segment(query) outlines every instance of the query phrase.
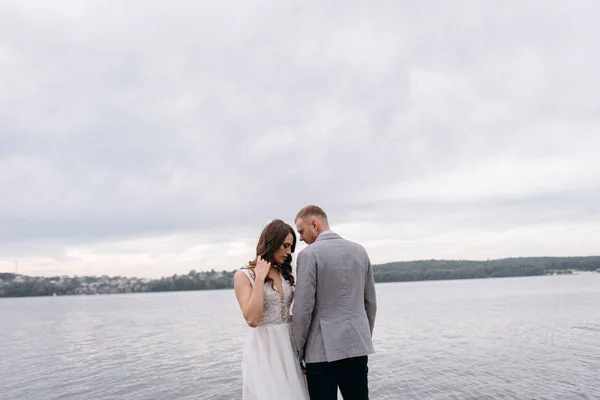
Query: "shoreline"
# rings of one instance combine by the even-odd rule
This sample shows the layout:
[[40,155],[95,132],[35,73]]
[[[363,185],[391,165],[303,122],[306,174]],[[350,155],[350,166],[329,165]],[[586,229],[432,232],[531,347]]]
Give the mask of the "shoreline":
[[[415,283],[454,281],[473,281],[478,280],[501,279],[527,278],[544,277],[568,276],[579,275],[600,275],[597,271],[578,270],[574,270],[570,273],[556,274],[551,273],[538,275],[487,277],[458,278],[440,279],[417,280],[405,281],[383,281],[375,282],[376,285],[382,284]],[[225,287],[223,288],[203,289],[181,290],[159,291],[143,291],[135,292],[113,293],[78,294],[47,295],[39,296],[0,296],[0,302],[3,299],[35,298],[60,297],[85,297],[108,296],[128,295],[149,294],[181,293],[202,292],[212,292],[229,290],[233,290],[233,287]]]

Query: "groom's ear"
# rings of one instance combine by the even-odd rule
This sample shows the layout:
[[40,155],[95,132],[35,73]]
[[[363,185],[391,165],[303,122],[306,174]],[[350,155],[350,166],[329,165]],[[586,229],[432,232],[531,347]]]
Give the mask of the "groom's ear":
[[320,222],[319,219],[315,218],[314,217],[311,221],[312,226],[317,230],[318,230],[320,226]]

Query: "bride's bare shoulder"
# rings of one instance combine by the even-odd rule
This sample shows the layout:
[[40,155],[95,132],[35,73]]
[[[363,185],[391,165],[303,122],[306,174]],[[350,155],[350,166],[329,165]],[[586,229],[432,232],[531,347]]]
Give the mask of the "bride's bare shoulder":
[[247,271],[249,270],[247,269],[239,269],[234,275],[234,285],[240,285],[251,284],[251,279],[252,279],[250,275]]

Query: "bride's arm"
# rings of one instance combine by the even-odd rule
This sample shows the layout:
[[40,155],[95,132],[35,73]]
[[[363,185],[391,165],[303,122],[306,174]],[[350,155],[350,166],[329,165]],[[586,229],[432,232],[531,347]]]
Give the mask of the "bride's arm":
[[253,286],[248,278],[243,271],[237,271],[234,277],[234,289],[236,296],[244,317],[247,323],[251,327],[257,327],[262,317],[264,306],[264,300],[263,296],[264,290],[264,279],[256,279]]

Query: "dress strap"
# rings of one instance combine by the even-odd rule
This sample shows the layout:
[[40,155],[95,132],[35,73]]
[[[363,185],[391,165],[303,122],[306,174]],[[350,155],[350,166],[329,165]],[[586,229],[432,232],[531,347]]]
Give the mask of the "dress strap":
[[254,278],[253,278],[249,268],[242,268],[243,273],[245,274],[250,281],[252,286],[254,286]]

